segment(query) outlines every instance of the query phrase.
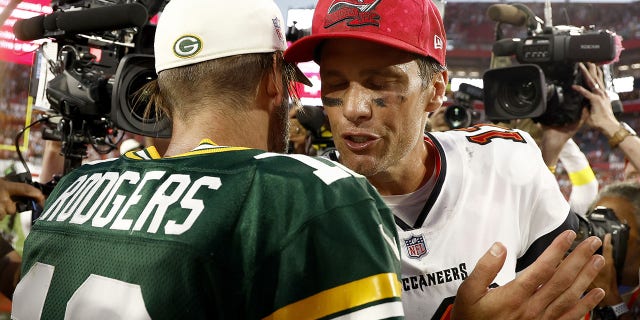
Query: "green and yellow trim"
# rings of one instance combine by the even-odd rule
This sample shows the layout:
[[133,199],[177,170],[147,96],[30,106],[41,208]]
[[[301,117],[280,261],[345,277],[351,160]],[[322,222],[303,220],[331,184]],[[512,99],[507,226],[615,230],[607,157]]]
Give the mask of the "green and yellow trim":
[[[175,158],[188,156],[224,152],[231,151],[247,150],[251,148],[243,147],[221,147],[219,146],[209,139],[204,139],[200,141],[197,149],[185,153],[173,156],[167,157],[165,158]],[[125,156],[131,159],[138,160],[144,160],[144,158],[138,155],[139,152],[143,152],[148,155],[150,159],[162,159],[162,157],[154,146],[149,147],[139,151],[130,151],[125,154]],[[206,145],[206,148],[198,149],[198,148]]]
[[401,285],[395,273],[384,273],[357,280],[346,284],[323,291],[312,296],[283,307],[263,319],[268,320],[293,319],[315,319],[360,306],[385,299],[394,298],[400,298],[401,294]]

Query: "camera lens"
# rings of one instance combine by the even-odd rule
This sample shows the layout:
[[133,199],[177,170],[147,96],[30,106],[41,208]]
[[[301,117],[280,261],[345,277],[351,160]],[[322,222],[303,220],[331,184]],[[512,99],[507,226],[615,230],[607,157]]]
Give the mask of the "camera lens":
[[156,121],[155,116],[153,112],[145,117],[145,110],[150,96],[138,92],[143,86],[157,77],[153,69],[140,69],[142,70],[137,70],[131,74],[126,93],[127,100],[127,104],[133,115],[140,121],[152,122]]
[[462,106],[455,105],[451,105],[446,109],[445,114],[445,119],[448,125],[452,129],[456,129],[471,126],[471,116],[470,111],[466,108]]
[[540,97],[538,94],[539,90],[536,83],[528,80],[520,81],[516,80],[509,83],[505,83],[505,86],[501,87],[501,91],[498,98],[505,111],[515,116],[521,117],[526,117],[532,113],[540,103]]

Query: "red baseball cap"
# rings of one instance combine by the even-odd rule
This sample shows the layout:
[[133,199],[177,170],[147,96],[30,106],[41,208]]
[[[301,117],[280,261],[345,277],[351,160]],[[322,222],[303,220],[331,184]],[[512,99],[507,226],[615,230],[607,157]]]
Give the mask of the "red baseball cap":
[[335,38],[360,39],[370,41],[425,56],[432,57],[444,66],[446,50],[446,36],[441,16],[436,6],[432,0],[319,0],[314,12],[311,35],[302,38],[293,43],[285,52],[285,60],[292,62],[314,61],[317,47],[323,40]]

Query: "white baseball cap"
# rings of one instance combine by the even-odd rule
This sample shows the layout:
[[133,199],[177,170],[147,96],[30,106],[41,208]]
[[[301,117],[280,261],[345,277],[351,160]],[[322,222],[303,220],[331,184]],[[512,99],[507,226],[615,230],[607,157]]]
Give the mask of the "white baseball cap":
[[[286,50],[286,43],[284,23],[279,7],[271,0],[171,0],[161,13],[155,34],[154,50],[156,72],[219,58],[250,53],[265,53]],[[311,82],[296,68],[298,81],[311,87]]]

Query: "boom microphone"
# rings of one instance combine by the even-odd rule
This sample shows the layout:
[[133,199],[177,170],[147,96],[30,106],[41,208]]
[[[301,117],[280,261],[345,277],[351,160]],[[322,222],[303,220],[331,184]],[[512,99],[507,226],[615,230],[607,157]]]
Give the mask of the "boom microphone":
[[517,7],[512,5],[506,4],[492,4],[487,10],[487,14],[492,21],[507,23],[516,26],[523,26],[527,21],[527,15]]
[[25,41],[40,39],[51,35],[52,33],[61,31],[73,34],[87,32],[115,30],[132,27],[142,27],[148,21],[148,16],[146,8],[142,5],[138,3],[132,3],[130,4],[118,5],[63,12],[55,12],[49,15],[43,15],[17,21],[14,25],[14,33],[17,39]]
[[44,22],[45,16],[41,15],[30,18],[18,20],[15,23],[13,27],[14,34],[17,39],[25,41],[40,39],[45,37],[44,34],[45,29],[44,26]]

